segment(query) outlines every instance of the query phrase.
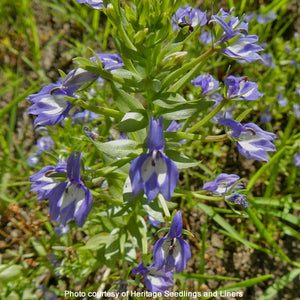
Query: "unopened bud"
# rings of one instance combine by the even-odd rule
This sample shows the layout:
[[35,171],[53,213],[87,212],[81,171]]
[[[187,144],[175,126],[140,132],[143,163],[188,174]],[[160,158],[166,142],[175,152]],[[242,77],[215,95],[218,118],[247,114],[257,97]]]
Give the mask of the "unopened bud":
[[178,51],[180,52],[175,52],[167,56],[163,59],[162,64],[165,69],[168,69],[173,67],[179,62],[183,59],[185,58],[188,53],[187,51]]

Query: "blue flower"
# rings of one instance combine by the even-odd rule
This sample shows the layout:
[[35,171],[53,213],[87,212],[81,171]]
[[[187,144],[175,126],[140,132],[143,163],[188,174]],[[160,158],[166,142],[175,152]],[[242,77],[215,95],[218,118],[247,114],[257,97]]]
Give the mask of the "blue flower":
[[269,110],[270,110],[270,106],[268,104],[265,109],[261,114],[260,117],[260,121],[263,123],[267,123],[271,122],[272,118],[272,116]]
[[68,224],[66,225],[60,224],[56,226],[55,227],[54,229],[57,234],[57,236],[61,236],[67,233],[68,232],[70,228]]
[[278,104],[283,107],[286,107],[288,103],[287,99],[283,96],[281,92],[279,92],[276,99]]
[[296,166],[299,168],[300,168],[300,152],[296,152],[298,153],[295,153],[293,158],[293,162],[295,165]]
[[76,0],[77,3],[82,4],[86,4],[92,8],[100,10],[104,8],[102,7],[105,7],[104,2],[100,0]]
[[177,273],[182,272],[186,267],[187,262],[191,256],[191,250],[189,245],[186,241],[181,238],[182,232],[182,218],[181,213],[179,210],[174,216],[173,220],[171,224],[169,232],[166,237],[159,239],[154,246],[153,251],[154,265],[158,270],[163,269],[167,272],[172,271],[174,267]]
[[200,87],[201,89],[201,95],[204,96],[214,91],[218,88],[219,82],[215,79],[214,79],[212,75],[209,74],[205,75],[201,75],[190,81],[196,87]]
[[211,33],[207,32],[208,31],[204,31],[200,36],[200,40],[204,45],[208,45],[212,43],[213,40],[212,37]]
[[42,298],[42,300],[57,300],[58,298],[58,297],[55,292],[51,290],[47,290],[44,285],[41,285],[40,288],[41,288],[43,293]]
[[142,261],[137,268],[132,269],[132,273],[135,274],[140,273],[145,279],[145,285],[147,289],[151,292],[159,292],[163,293],[164,291],[168,290],[169,287],[173,286],[174,283],[171,277],[173,276],[174,272],[172,271],[166,271],[162,269],[158,270],[153,264],[149,267],[144,267],[143,263]]
[[214,181],[207,182],[203,185],[203,189],[209,191],[214,192],[220,195],[224,195],[225,194],[231,190],[234,190],[238,188],[243,188],[243,184],[241,182],[237,184],[233,187],[234,184],[240,180],[240,179],[239,175],[222,173],[218,175]]
[[233,130],[227,134],[233,138],[236,142],[238,150],[242,155],[248,159],[252,159],[262,161],[268,161],[266,153],[268,151],[276,151],[276,147],[271,143],[277,136],[273,133],[262,130],[260,127],[253,123],[248,123],[244,125],[234,120],[228,119],[220,119],[218,124],[224,125]]
[[54,143],[51,137],[47,136],[43,136],[37,139],[37,144],[38,154],[42,153],[42,152],[51,150],[51,149],[54,144]]
[[132,187],[132,195],[137,196],[143,189],[148,198],[148,202],[152,201],[157,195],[160,190],[165,199],[169,201],[172,196],[179,178],[178,170],[174,162],[163,153],[164,147],[163,121],[162,117],[156,120],[152,117],[150,121],[148,132],[147,145],[149,149],[149,153],[138,156],[131,164],[129,173]]
[[185,5],[177,10],[175,14],[175,15],[172,16],[171,21],[173,27],[173,31],[181,30],[180,29],[181,27],[188,26],[193,30],[193,28],[200,24],[200,26],[204,26],[207,22],[207,20],[206,13],[198,9],[196,9],[188,5]]
[[247,202],[247,197],[244,195],[237,193],[236,193],[229,195],[225,196],[225,200],[235,204],[237,204],[241,206],[244,206],[246,208],[249,206]]
[[263,24],[267,23],[271,21],[274,21],[276,18],[277,17],[276,12],[272,11],[269,11],[268,15],[266,16],[262,14],[258,14],[257,17],[257,21],[259,24]]
[[293,105],[293,109],[295,117],[298,119],[300,119],[300,105],[298,103],[294,103]]
[[[38,199],[49,199],[50,213],[50,217],[54,220],[61,223],[65,226],[70,220],[74,218],[76,225],[82,227],[91,209],[92,203],[92,196],[90,191],[85,186],[81,178],[81,153],[78,154],[72,153],[68,159],[66,164],[60,163],[55,167],[51,166],[44,167],[41,171],[30,177],[30,181],[34,182],[31,187],[31,191],[38,191]],[[65,181],[60,181],[55,178],[59,177],[54,177],[55,173],[63,173],[61,178],[67,177]]]
[[234,36],[239,36],[237,40],[232,44],[221,51],[227,56],[236,59],[240,59],[248,62],[252,62],[257,60],[262,59],[258,52],[262,51],[263,49],[260,45],[255,44],[258,40],[258,35],[247,35],[248,29],[248,23],[239,21],[238,17],[231,16],[231,12],[225,12],[222,8],[216,15],[212,15],[210,22],[216,22],[221,26],[224,31],[220,39],[215,46],[219,46],[230,39],[236,37]]
[[85,122],[90,122],[99,118],[99,116],[98,114],[88,110],[84,110],[82,111],[78,111],[71,116],[73,123],[78,124],[87,123]]
[[73,152],[67,160],[67,180],[58,184],[52,191],[49,197],[50,215],[53,220],[59,220],[65,226],[73,217],[77,226],[82,227],[91,209],[92,203],[92,197],[91,193],[85,186],[81,178],[81,152],[76,156]]
[[262,54],[262,63],[270,68],[275,69],[276,67],[276,65],[273,60],[273,56],[269,53],[266,53]]
[[120,54],[114,54],[100,53],[96,53],[97,57],[94,56],[89,59],[93,62],[97,62],[97,59],[98,58],[103,65],[103,69],[106,70],[112,70],[120,68],[124,66],[124,64]]
[[29,114],[35,115],[37,116],[34,121],[34,126],[49,125],[53,125],[63,120],[67,115],[73,104],[65,99],[66,96],[71,97],[76,97],[73,93],[74,89],[72,88],[64,88],[62,85],[62,81],[59,80],[56,84],[51,84],[46,86],[42,88],[40,92],[31,95],[27,97],[27,100],[33,104],[30,107],[27,112]]
[[257,89],[258,85],[254,82],[248,80],[247,77],[236,77],[232,75],[230,75],[225,79],[224,84],[228,87],[227,92],[227,97],[233,100],[255,100],[263,96]]
[[[63,121],[68,114],[73,104],[66,100],[66,97],[78,98],[74,93],[85,83],[94,81],[99,77],[98,75],[80,68],[77,68],[70,71],[66,76],[64,80],[59,80],[54,84],[48,85],[42,88],[40,92],[28,96],[27,99],[32,104],[27,113],[37,116],[34,121],[34,126],[49,125],[53,125]],[[104,64],[104,70],[113,70],[125,66],[119,54],[97,54],[98,59]],[[96,63],[97,59],[94,55],[90,60]]]

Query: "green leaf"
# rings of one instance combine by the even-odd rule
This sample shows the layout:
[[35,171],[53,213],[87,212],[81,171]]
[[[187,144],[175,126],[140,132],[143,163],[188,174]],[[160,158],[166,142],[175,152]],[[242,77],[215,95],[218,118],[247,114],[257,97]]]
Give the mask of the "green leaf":
[[126,112],[135,111],[144,110],[144,108],[142,104],[134,97],[130,95],[126,92],[123,90],[119,88],[114,84],[112,82],[111,86],[114,98],[114,100],[116,104],[122,112]]
[[164,93],[162,94],[161,94],[152,102],[156,105],[160,107],[171,109],[171,108],[175,108],[177,105],[187,103],[187,102],[180,94],[176,93]]
[[5,283],[14,279],[22,274],[21,272],[22,268],[20,265],[0,265],[0,283]]
[[43,245],[38,241],[36,239],[32,238],[31,241],[32,244],[34,248],[39,255],[40,256],[46,256],[47,254],[47,252]]
[[134,153],[139,154],[142,152],[142,149],[140,148],[138,143],[132,140],[128,140],[124,139],[125,140],[115,140],[104,143],[99,143],[101,142],[94,141],[94,143],[98,150],[99,150],[113,157],[117,157],[121,158],[125,157],[130,154]]
[[293,281],[300,273],[300,268],[296,268],[298,269],[294,269],[290,272],[282,277],[276,282],[267,289],[257,300],[261,300],[274,299],[274,296],[289,283]]
[[77,249],[80,250],[97,250],[103,247],[107,244],[108,236],[103,233],[92,236],[85,245]]
[[[124,116],[121,121],[118,125],[118,129],[121,131],[129,132],[133,132],[146,127],[148,123],[148,121],[144,114],[143,114],[139,112],[127,112]],[[141,111],[144,112],[146,111]]]
[[[243,288],[249,287],[257,284],[261,282],[269,279],[273,277],[272,273],[268,275],[265,275],[254,278],[240,282],[236,283],[226,287],[219,289],[216,291],[218,295],[221,295],[221,292],[226,292],[224,291],[230,292],[239,290]],[[202,299],[209,299],[212,297],[206,297]],[[243,292],[240,293],[243,294]],[[224,296],[224,293],[223,294]]]
[[181,151],[171,150],[166,150],[166,155],[173,160],[178,168],[181,169],[188,168],[196,166],[200,164],[200,162],[194,160],[184,155]]
[[167,109],[161,109],[160,112],[164,114],[164,118],[166,119],[173,120],[184,120],[188,118],[201,111],[207,111],[208,108],[213,105],[214,102],[212,101],[200,100],[202,101],[195,101],[187,102],[183,104],[176,105],[174,108],[166,110]]

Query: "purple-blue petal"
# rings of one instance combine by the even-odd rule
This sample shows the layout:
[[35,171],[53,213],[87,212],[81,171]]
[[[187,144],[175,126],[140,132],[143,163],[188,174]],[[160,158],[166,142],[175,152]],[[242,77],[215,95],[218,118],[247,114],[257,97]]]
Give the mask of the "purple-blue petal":
[[169,201],[171,199],[179,179],[179,175],[178,170],[176,165],[171,159],[164,155],[163,154],[163,158],[167,166],[167,172],[166,177],[163,183],[160,187],[160,190],[165,199]]
[[176,263],[175,264],[175,268],[177,273],[179,273],[183,271],[186,267],[187,262],[191,257],[191,249],[189,244],[184,240],[180,238],[178,238],[178,242],[179,242],[181,248],[180,253],[180,257]]
[[182,229],[183,225],[181,212],[179,211],[177,211],[172,221],[169,232],[167,236],[169,238],[177,238],[181,236],[182,234]]
[[130,168],[129,174],[131,182],[132,190],[132,196],[134,197],[136,196],[143,190],[144,186],[144,185],[141,174],[141,168],[143,164],[147,159],[149,156],[149,154],[144,154],[137,157],[137,158],[132,161]]
[[151,118],[148,131],[147,144],[148,149],[149,147],[150,152],[154,150],[163,150],[165,145],[164,141],[163,124],[163,120],[162,116],[155,120],[152,116]]

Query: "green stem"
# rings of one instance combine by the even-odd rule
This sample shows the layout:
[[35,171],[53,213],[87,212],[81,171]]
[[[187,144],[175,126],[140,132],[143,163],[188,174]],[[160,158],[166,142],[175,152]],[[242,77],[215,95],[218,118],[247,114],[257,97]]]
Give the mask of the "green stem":
[[188,193],[192,196],[196,198],[205,200],[210,201],[224,201],[224,197],[218,196],[209,196],[201,194],[194,192],[193,192]]
[[79,106],[84,109],[89,110],[102,115],[115,118],[116,120],[120,120],[124,115],[123,113],[116,110],[104,107],[97,106],[91,105],[82,100],[69,97],[68,98],[67,100],[72,103]]
[[174,141],[179,141],[183,139],[186,139],[194,141],[199,140],[203,141],[204,142],[218,142],[222,141],[227,140],[227,134],[213,136],[209,136],[205,137],[197,134],[195,134],[184,132],[165,132],[164,134],[166,138],[170,138]]
[[192,133],[196,131],[201,128],[204,124],[211,120],[227,103],[229,100],[225,98],[224,98],[217,107],[216,107],[209,113],[200,121],[193,126],[188,130],[187,131],[188,133]]

